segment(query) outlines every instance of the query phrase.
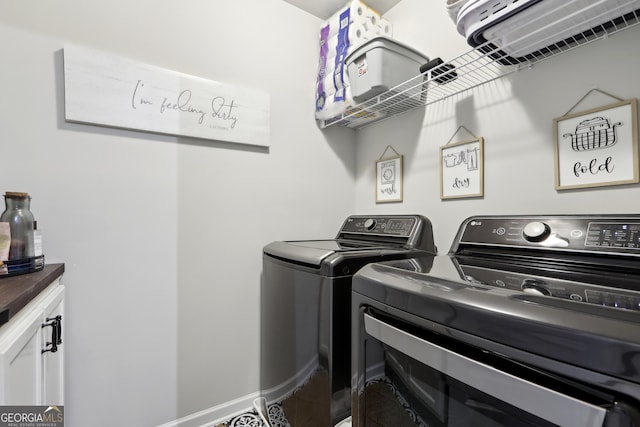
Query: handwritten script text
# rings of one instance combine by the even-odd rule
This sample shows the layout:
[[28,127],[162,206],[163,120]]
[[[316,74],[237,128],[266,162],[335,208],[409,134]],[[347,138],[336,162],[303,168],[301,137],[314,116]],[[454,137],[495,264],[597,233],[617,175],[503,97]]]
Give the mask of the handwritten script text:
[[193,99],[194,95],[190,89],[183,90],[175,97],[165,97],[154,99],[145,96],[145,84],[142,80],[138,80],[133,90],[131,97],[131,108],[135,110],[142,108],[156,108],[157,113],[163,115],[168,112],[174,111],[191,115],[195,118],[198,124],[202,125],[210,121],[216,122],[209,126],[221,129],[220,121],[224,122],[232,129],[234,129],[239,120],[236,113],[236,109],[237,105],[233,99],[228,100],[221,96],[214,96],[207,107],[198,106]]

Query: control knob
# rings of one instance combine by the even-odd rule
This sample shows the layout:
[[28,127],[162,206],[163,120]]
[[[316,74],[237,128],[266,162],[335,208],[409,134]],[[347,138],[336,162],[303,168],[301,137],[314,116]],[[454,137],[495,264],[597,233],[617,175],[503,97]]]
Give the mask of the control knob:
[[541,280],[533,279],[525,279],[523,282],[521,287],[524,292],[535,295],[547,296],[551,296],[551,292],[546,288],[546,282]]
[[550,234],[551,229],[548,225],[542,222],[535,221],[533,222],[527,223],[523,230],[523,235],[526,240],[532,242],[539,242],[547,238]]
[[374,219],[368,218],[364,223],[364,227],[368,230],[372,230],[374,229],[376,225],[376,221]]

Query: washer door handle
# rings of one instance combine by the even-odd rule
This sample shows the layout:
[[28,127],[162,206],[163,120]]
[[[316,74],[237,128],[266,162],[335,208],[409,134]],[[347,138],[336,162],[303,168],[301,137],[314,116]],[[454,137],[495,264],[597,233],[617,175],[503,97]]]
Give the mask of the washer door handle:
[[365,313],[364,318],[365,330],[369,335],[428,366],[489,395],[532,414],[551,423],[565,427],[602,427],[607,411],[601,407],[593,405],[502,371],[459,354],[418,337],[396,327],[388,324]]

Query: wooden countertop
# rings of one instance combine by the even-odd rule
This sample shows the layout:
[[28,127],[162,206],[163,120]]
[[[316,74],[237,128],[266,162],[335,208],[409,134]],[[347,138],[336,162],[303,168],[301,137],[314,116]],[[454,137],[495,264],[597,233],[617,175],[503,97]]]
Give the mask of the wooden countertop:
[[64,272],[64,264],[47,264],[41,271],[8,277],[0,278],[0,326],[9,321],[13,315],[14,315]]

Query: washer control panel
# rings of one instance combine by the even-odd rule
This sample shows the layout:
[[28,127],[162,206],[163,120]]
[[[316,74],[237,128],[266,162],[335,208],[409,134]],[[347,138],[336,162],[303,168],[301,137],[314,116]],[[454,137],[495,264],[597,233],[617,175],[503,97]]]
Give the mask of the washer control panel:
[[355,215],[347,218],[340,229],[336,239],[355,240],[360,240],[368,242],[376,242],[409,248],[419,249],[434,255],[438,252],[434,242],[432,226],[429,219],[421,215],[390,215],[368,216]]
[[410,236],[417,225],[419,219],[412,217],[349,217],[345,222],[341,231],[347,233],[388,234],[386,235]]
[[621,253],[636,253],[640,256],[640,215],[602,215],[600,216],[557,216],[473,217],[464,222],[458,233],[455,245],[487,245],[536,248],[547,248],[599,252],[603,251]]

